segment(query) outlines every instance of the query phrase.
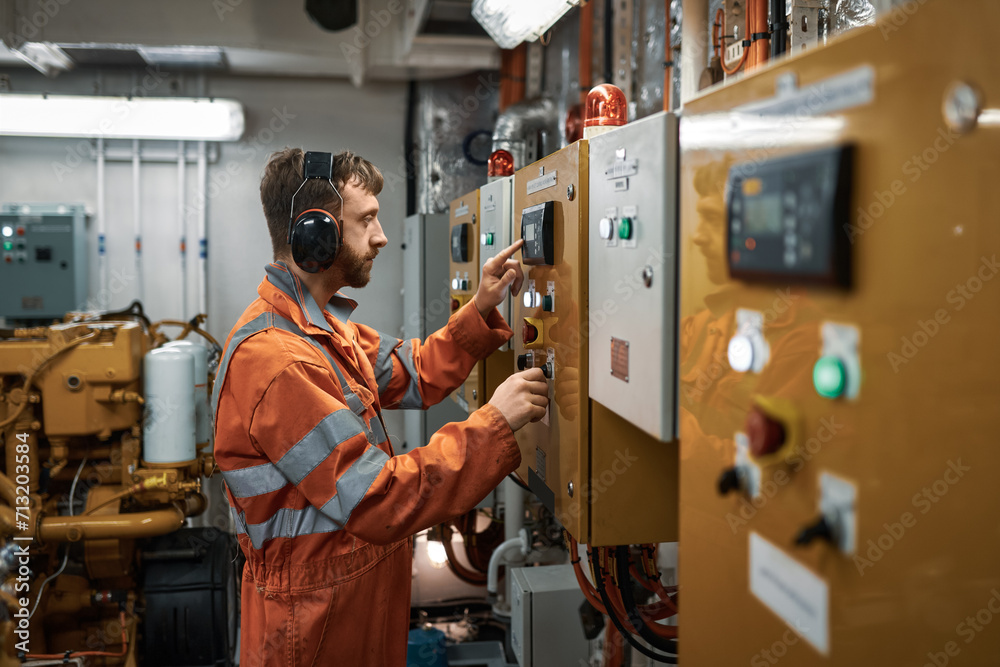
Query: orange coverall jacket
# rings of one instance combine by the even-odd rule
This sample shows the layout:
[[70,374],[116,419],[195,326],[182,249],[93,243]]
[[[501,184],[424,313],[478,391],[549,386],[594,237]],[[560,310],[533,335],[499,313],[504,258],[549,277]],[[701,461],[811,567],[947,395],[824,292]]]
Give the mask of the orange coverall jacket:
[[257,298],[242,315],[228,338],[214,388],[215,454],[224,478],[241,548],[247,557],[242,586],[241,663],[244,667],[283,665],[340,665],[386,667],[405,665],[411,578],[411,535],[471,509],[520,464],[520,455],[513,433],[500,411],[488,404],[460,423],[447,424],[426,446],[394,457],[381,416],[381,407],[422,409],[441,401],[465,379],[473,366],[513,335],[496,309],[484,320],[471,303],[452,315],[446,327],[427,338],[402,341],[348,320],[357,303],[338,295],[323,310],[283,262],[269,264]]

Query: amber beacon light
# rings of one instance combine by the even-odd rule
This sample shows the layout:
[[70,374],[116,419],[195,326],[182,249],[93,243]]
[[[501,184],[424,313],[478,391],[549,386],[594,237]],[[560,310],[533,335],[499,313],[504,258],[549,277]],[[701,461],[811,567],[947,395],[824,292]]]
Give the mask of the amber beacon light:
[[592,89],[588,94],[586,102],[586,112],[585,127],[602,126],[619,126],[627,124],[627,103],[625,95],[621,89],[611,84],[600,84]]
[[502,149],[500,149],[493,152],[488,159],[487,166],[489,178],[510,176],[514,174],[514,160],[511,153]]
[[585,107],[584,138],[589,138],[604,131],[627,124],[628,120],[628,113],[626,97],[621,89],[611,84],[601,84],[591,89],[587,96]]

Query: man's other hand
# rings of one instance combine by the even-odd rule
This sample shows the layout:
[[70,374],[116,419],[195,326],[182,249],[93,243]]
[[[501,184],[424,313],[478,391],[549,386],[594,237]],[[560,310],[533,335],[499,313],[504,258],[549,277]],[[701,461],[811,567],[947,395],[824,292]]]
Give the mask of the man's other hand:
[[497,387],[489,403],[498,409],[505,418],[513,431],[517,431],[530,422],[537,422],[545,416],[548,400],[548,385],[541,368],[533,368],[512,375]]
[[519,293],[524,277],[519,261],[511,257],[523,244],[524,240],[520,239],[485,262],[482,275],[478,289],[474,297],[476,307],[485,319],[491,311],[501,303],[507,294],[508,290],[515,296]]

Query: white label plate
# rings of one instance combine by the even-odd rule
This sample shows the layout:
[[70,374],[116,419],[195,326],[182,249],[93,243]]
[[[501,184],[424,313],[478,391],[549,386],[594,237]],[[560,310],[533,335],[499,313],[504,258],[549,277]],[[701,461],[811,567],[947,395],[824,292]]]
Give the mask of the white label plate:
[[528,195],[532,194],[545,189],[553,187],[557,184],[557,171],[552,171],[530,181],[526,185],[526,191]]
[[749,542],[750,591],[767,607],[824,655],[829,655],[829,588],[827,583],[776,546],[755,532],[750,532]]
[[819,82],[770,99],[741,106],[734,109],[737,113],[763,116],[786,115],[797,115],[820,116],[870,104],[875,100],[875,68],[867,65],[826,79]]

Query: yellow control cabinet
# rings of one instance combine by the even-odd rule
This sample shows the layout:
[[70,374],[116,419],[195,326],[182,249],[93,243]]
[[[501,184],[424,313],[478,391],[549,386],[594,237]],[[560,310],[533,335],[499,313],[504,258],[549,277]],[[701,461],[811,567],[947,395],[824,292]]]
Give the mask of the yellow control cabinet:
[[589,177],[586,141],[579,141],[515,173],[514,181],[514,239],[526,240],[520,254],[526,275],[521,295],[514,303],[512,321],[517,368],[542,367],[550,384],[548,412],[543,420],[526,426],[516,433],[522,456],[519,474],[575,538],[585,543],[589,536],[588,495],[590,491],[588,365],[586,333],[588,248],[587,243],[588,189]]
[[1000,75],[984,49],[1000,19],[1000,5],[992,0],[926,0],[883,15],[876,26],[860,28],[686,104],[681,127],[681,294],[679,330],[680,578],[683,585],[683,664],[693,667],[725,665],[992,665],[1000,651],[1000,632],[995,631],[1000,585],[1000,541],[996,540],[1000,417],[1000,349],[995,340],[1000,324],[1000,186]]

